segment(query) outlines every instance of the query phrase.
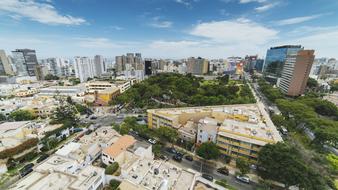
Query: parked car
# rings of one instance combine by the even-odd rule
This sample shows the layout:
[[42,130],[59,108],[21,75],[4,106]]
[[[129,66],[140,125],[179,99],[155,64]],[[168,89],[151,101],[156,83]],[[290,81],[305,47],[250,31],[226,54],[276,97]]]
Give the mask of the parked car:
[[26,169],[31,168],[35,165],[32,163],[30,163],[26,165],[21,169]]
[[148,139],[148,142],[154,145],[154,143],[155,145],[157,141],[154,139]]
[[173,154],[176,154],[177,152],[175,148],[167,148],[166,151]]
[[187,155],[186,154],[185,159],[189,161],[193,161],[193,157],[189,155]]
[[173,156],[173,159],[178,162],[181,162],[182,161],[182,157],[176,154],[176,155]]
[[248,176],[244,175],[243,176],[237,175],[236,178],[237,180],[245,183],[250,183],[250,178]]
[[98,119],[97,118],[97,116],[93,115],[89,118],[92,120]]
[[25,176],[34,170],[33,169],[34,164],[32,163],[30,163],[26,165],[21,169],[20,168],[19,175],[20,173],[20,177],[24,177]]
[[24,168],[19,171],[20,175],[20,177],[23,177],[27,175],[33,171],[33,169],[32,168],[28,168],[26,169]]
[[210,181],[213,181],[213,176],[212,176],[208,174],[204,174],[206,173],[202,174],[202,177]]
[[176,151],[176,155],[180,156],[181,157],[185,156],[183,155],[185,154],[178,151]]
[[160,159],[167,161],[170,159],[168,157],[164,155],[160,155]]
[[37,159],[37,163],[39,163],[48,158],[50,156],[48,154],[44,154],[42,155]]
[[223,168],[219,168],[218,167],[217,172],[222,174],[225,175],[229,175],[229,170],[225,167],[221,167]]

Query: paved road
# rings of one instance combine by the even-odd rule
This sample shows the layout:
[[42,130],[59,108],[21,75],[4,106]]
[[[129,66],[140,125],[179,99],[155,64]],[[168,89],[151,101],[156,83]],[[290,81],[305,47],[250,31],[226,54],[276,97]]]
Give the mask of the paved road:
[[197,160],[191,161],[193,162],[186,160],[184,157],[181,162],[178,162],[172,159],[173,154],[167,152],[167,151],[164,150],[161,152],[170,158],[169,162],[177,166],[185,169],[189,169],[189,168],[202,173],[206,173],[213,176],[215,180],[217,180],[226,179],[229,185],[233,186],[239,190],[253,190],[255,186],[254,184],[247,184],[240,182],[235,179],[235,176],[230,174],[229,176],[224,175],[217,172],[215,166],[208,164],[201,164],[201,161]]

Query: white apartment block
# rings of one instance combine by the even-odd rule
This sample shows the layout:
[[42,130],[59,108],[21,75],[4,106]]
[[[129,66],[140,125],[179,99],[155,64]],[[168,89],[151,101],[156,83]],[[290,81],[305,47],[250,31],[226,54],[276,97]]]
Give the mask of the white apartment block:
[[83,82],[87,81],[88,78],[92,78],[95,76],[94,67],[93,61],[90,58],[86,57],[75,57],[74,61],[74,65],[75,73],[76,77],[80,79],[81,82]]

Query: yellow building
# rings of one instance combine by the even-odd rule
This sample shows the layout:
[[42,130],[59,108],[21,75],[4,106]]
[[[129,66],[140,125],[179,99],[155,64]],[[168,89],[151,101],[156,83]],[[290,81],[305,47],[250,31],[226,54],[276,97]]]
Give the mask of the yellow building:
[[113,100],[116,97],[120,94],[120,89],[116,87],[112,87],[101,91],[96,92],[95,95],[95,104],[103,106],[105,106],[109,104],[109,101]]
[[[156,128],[164,126],[173,128],[179,131],[191,131],[195,132],[196,137],[195,141],[197,145],[209,141],[216,143],[223,155],[234,157],[240,157],[255,161],[257,158],[257,154],[261,147],[269,143],[276,143],[283,140],[282,139],[275,126],[270,122],[266,122],[267,119],[270,120],[270,118],[263,118],[261,111],[256,104],[245,104],[241,105],[227,105],[217,106],[195,107],[176,108],[164,109],[155,109],[147,110],[148,116],[148,128]],[[196,123],[197,128],[194,130],[181,130],[190,122]]]
[[234,157],[239,157],[254,161],[257,160],[258,152],[262,146],[270,143],[273,144],[278,142],[282,140],[277,130],[274,130],[266,126],[263,122],[253,123],[249,123],[231,120],[226,119],[218,129],[216,143],[222,153],[229,156]]

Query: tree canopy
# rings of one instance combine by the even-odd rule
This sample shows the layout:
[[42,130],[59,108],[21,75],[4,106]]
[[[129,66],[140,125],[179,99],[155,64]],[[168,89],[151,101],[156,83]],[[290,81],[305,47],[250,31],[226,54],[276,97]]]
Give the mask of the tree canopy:
[[258,164],[257,162],[258,170],[258,174],[264,179],[268,179],[277,181],[283,183],[287,187],[293,186],[295,185],[305,189],[313,190],[322,189],[326,189],[325,181],[322,176],[311,168],[307,166],[305,162],[302,159],[298,151],[293,147],[284,143],[280,143],[274,144],[269,144],[263,147],[260,151],[258,155]]
[[218,148],[215,143],[211,142],[207,142],[203,143],[198,147],[196,151],[197,155],[205,159],[206,160],[217,159],[219,157],[220,153],[220,152]]
[[140,83],[136,84],[120,96],[118,96],[111,104],[127,104],[134,107],[143,108],[173,107],[178,106],[185,106],[189,105],[196,106],[229,104],[244,103],[254,103],[255,100],[248,86],[246,85],[230,83],[226,82],[226,79],[221,79],[208,82],[203,81],[203,79],[190,75],[183,75],[171,73],[165,73],[152,76]]
[[14,111],[10,113],[9,118],[14,120],[17,121],[22,121],[33,120],[37,118],[36,113],[35,115],[32,111],[19,109],[19,110]]
[[43,78],[46,80],[59,80],[59,77],[55,75],[49,74],[48,74]]

